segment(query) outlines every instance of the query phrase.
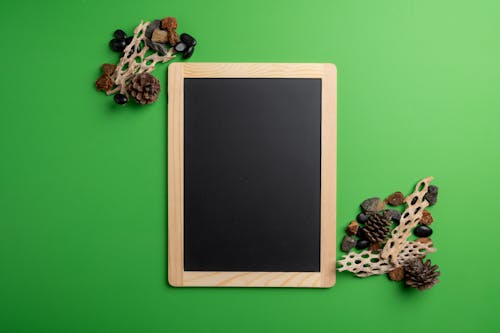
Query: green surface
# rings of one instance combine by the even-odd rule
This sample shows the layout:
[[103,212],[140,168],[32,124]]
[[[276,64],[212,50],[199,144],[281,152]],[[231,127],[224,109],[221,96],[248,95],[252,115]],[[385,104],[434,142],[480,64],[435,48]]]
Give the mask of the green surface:
[[[1,1],[0,25],[3,31],[0,86],[0,332],[340,332],[344,331],[391,332],[491,332],[499,328],[500,288],[496,253],[500,227],[497,216],[500,160],[500,23],[500,1],[381,0],[377,1],[184,1],[78,1]],[[191,32],[200,41],[192,61],[331,62],[338,66],[338,235],[357,212],[359,202],[368,196],[384,196],[397,189],[408,193],[417,180],[432,174],[440,188],[440,202],[432,208],[437,252],[430,257],[442,267],[441,283],[429,291],[407,290],[383,276],[359,280],[347,273],[337,274],[337,285],[331,289],[175,289],[166,285],[166,95],[151,107],[119,107],[92,87],[102,63],[118,60],[107,45],[114,28],[122,27],[129,31],[143,18],[148,20],[169,15],[179,18],[179,31]],[[166,89],[166,64],[154,71]]]

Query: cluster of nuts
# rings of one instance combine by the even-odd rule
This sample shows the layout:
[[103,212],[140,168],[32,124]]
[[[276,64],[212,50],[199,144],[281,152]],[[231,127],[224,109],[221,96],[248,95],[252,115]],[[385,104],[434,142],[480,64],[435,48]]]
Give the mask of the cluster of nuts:
[[[400,224],[401,216],[401,210],[396,209],[406,203],[405,196],[399,191],[389,195],[384,201],[377,197],[364,200],[360,205],[361,211],[357,216],[355,221],[351,221],[346,229],[346,234],[343,239],[341,245],[341,250],[345,252],[349,252],[353,249],[363,250],[368,248],[371,253],[380,253],[390,235],[392,228]],[[409,261],[404,265],[396,268],[389,272],[388,277],[392,280],[398,281],[405,280],[406,284],[412,287],[422,290],[431,288],[437,281],[439,274],[437,265],[432,265],[430,261],[425,262],[420,258],[416,258]],[[422,215],[417,225],[413,230],[413,234],[417,237],[417,241],[423,243],[433,243],[429,237],[434,233],[430,226],[434,220],[431,214],[428,210],[423,210]],[[437,202],[438,187],[430,184],[424,197],[430,207]]]
[[[179,35],[176,30],[178,26],[177,20],[173,17],[166,17],[161,20],[156,20],[143,26],[144,33],[137,35],[137,28],[135,37],[129,36],[121,29],[116,30],[113,35],[114,38],[110,40],[109,45],[112,50],[116,52],[120,52],[120,66],[130,58],[139,56],[142,59],[147,48],[157,53],[161,62],[165,62],[171,59],[173,53],[182,53],[185,60],[193,56],[194,48],[197,43],[196,39],[190,35],[185,33]],[[157,78],[150,74],[151,69],[146,70],[142,67],[138,70],[131,69],[126,79],[120,78],[120,74],[116,65],[110,64],[104,64],[101,68],[103,73],[95,83],[96,89],[111,94],[115,93],[114,100],[117,104],[127,104],[130,95],[138,104],[150,104],[157,100],[160,89],[160,84]],[[124,54],[126,47],[129,51],[127,55]],[[127,48],[127,46],[134,41],[131,47]],[[169,47],[173,48],[169,53]],[[116,93],[118,89],[120,93]]]

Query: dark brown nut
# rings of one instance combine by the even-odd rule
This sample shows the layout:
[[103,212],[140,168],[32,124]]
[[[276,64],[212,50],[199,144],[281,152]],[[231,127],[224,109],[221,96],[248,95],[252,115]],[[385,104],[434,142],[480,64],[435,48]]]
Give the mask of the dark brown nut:
[[359,228],[359,224],[355,221],[351,221],[346,230],[347,234],[353,236],[357,234]]
[[391,280],[396,281],[402,281],[404,278],[404,268],[402,267],[397,267],[388,273],[388,276]]
[[421,224],[428,226],[432,224],[434,220],[430,212],[426,210],[425,209],[422,213],[422,217],[420,221]]
[[95,83],[96,87],[97,90],[102,91],[106,91],[110,90],[113,86],[113,81],[110,76],[106,74],[102,74]]
[[362,210],[366,213],[371,213],[378,212],[384,209],[385,207],[385,203],[379,198],[369,198],[371,199],[366,199],[361,205]]
[[392,206],[398,206],[403,204],[405,198],[402,192],[395,192],[386,198],[385,201],[388,204]]
[[103,64],[101,67],[103,73],[108,75],[111,76],[114,72],[117,66],[113,64]]
[[347,236],[344,236],[343,240],[341,244],[341,250],[345,252],[348,252],[356,245],[357,241],[354,237],[345,235]]

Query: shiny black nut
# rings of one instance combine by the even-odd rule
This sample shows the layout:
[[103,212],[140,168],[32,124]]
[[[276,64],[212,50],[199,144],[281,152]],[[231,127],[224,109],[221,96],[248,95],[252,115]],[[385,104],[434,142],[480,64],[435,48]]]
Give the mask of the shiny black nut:
[[114,96],[114,100],[116,104],[118,104],[122,105],[127,103],[128,101],[128,97],[123,94],[115,94]]
[[176,44],[174,48],[177,52],[184,52],[186,50],[187,46],[184,42],[180,42]]
[[420,237],[428,237],[432,235],[433,231],[430,227],[424,225],[420,225],[416,227],[413,232],[415,236]]
[[183,56],[184,59],[188,59],[193,55],[194,51],[194,46],[190,46],[189,48],[184,51]]
[[125,41],[126,45],[130,44],[132,42],[133,38],[133,36],[132,36],[125,38]]
[[196,39],[192,36],[186,33],[182,33],[180,36],[181,41],[185,43],[188,46],[195,46],[197,43]]
[[356,249],[362,250],[363,249],[367,248],[370,244],[370,242],[368,240],[364,239],[359,239],[356,244]]
[[117,29],[114,33],[115,34],[113,34],[116,39],[125,39],[126,37],[126,33],[122,30],[121,29]]
[[116,52],[122,52],[126,46],[125,40],[123,39],[112,39],[109,44],[111,49]]
[[367,215],[363,213],[359,213],[357,216],[356,220],[360,223],[364,223],[363,224],[367,222],[368,220],[368,215]]

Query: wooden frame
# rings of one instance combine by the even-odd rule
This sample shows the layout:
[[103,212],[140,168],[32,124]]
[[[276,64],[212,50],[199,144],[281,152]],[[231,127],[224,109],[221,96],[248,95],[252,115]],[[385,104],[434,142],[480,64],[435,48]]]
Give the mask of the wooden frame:
[[[267,63],[178,63],[169,65],[168,82],[168,221],[168,280],[171,286],[211,286],[282,287],[332,287],[335,282],[336,243],[335,238],[336,208],[336,67],[331,64],[289,64]],[[184,78],[320,78],[322,82],[322,133],[321,142],[322,146],[321,167],[321,219],[320,272],[202,272],[184,271],[184,237],[183,233],[184,219],[183,202],[184,164]]]

